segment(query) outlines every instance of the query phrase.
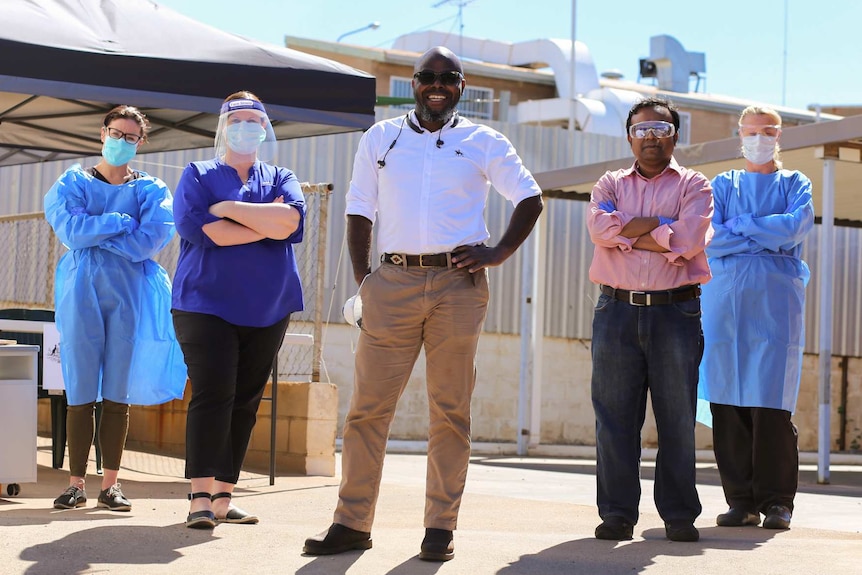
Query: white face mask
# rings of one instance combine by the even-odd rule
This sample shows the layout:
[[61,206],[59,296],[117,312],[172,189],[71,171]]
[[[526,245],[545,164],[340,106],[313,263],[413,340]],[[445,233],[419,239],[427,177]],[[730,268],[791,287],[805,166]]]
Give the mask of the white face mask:
[[764,134],[758,134],[753,136],[746,136],[742,138],[743,156],[752,163],[758,165],[766,164],[773,160],[777,138],[763,135]]

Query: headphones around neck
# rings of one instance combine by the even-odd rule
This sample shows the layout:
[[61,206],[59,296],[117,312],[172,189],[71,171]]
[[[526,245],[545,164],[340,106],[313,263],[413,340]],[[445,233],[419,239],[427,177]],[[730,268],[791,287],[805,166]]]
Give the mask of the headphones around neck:
[[[387,155],[394,147],[402,132],[405,122],[416,133],[421,134],[425,132],[423,128],[412,121],[409,112],[403,118],[397,134],[387,149],[382,158],[377,161],[378,169],[384,168],[386,164],[385,160]],[[438,132],[436,144],[437,148],[441,148],[445,143],[441,138],[443,128],[445,123]],[[454,128],[458,123],[460,119],[456,111],[450,127],[450,128]]]

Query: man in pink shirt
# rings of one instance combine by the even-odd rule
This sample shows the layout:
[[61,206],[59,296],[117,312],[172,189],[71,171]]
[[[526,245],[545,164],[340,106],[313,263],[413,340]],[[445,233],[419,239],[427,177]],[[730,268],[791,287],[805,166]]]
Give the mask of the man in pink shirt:
[[656,506],[665,524],[667,538],[676,541],[698,541],[699,534],[693,523],[702,511],[695,485],[694,427],[698,369],[703,350],[699,285],[708,281],[711,276],[704,251],[712,236],[713,201],[710,182],[703,174],[679,166],[673,157],[679,126],[679,114],[669,101],[650,97],[633,105],[627,120],[628,138],[636,161],[631,168],[606,173],[593,188],[587,224],[595,249],[589,277],[602,288],[594,311],[592,350],[592,399],[596,416],[598,510],[602,521],[594,533],[598,539],[630,540],[639,515],[641,435],[649,389],[659,437],[654,494]]

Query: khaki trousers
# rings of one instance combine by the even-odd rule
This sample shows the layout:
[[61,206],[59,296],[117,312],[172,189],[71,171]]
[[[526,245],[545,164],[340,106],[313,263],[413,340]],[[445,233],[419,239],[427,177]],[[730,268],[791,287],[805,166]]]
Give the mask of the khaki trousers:
[[421,348],[425,348],[427,390],[430,420],[427,460],[426,497],[424,527],[455,530],[470,454],[470,403],[476,379],[475,358],[479,336],[485,319],[489,294],[486,270],[473,274],[461,269],[405,267],[384,263],[364,283],[360,293],[363,301],[362,328],[356,353],[354,390],[343,433],[342,478],[334,521],[356,530],[370,531],[373,523],[387,440],[397,404],[407,383]]

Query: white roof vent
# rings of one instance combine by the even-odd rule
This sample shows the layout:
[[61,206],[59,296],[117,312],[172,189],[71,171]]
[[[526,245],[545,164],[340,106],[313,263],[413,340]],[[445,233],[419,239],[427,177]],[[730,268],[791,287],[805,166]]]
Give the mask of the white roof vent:
[[[580,41],[575,41],[574,64],[572,60],[572,44],[570,40],[545,39],[513,43],[466,37],[435,31],[425,31],[406,34],[397,38],[392,45],[394,49],[422,53],[434,46],[445,46],[454,52],[463,60],[474,59],[482,62],[533,68],[550,67],[553,71],[559,97],[563,99],[573,99],[578,95],[599,88],[598,75],[587,46]],[[575,65],[575,93],[571,94],[570,80],[572,65]]]

